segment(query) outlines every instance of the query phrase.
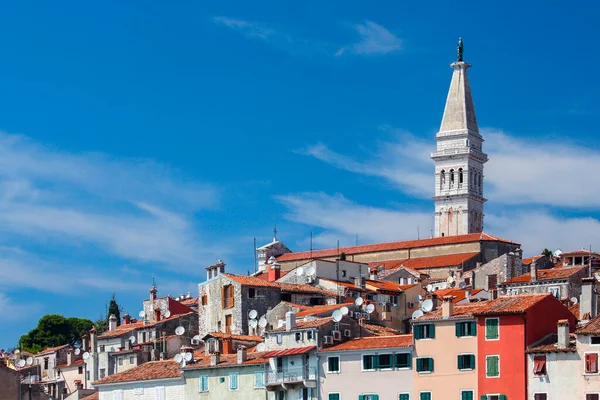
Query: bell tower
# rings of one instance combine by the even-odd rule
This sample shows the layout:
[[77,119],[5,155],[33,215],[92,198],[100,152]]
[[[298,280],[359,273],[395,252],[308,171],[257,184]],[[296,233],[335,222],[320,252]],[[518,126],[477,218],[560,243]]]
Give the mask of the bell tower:
[[483,196],[483,166],[487,161],[487,155],[482,150],[483,139],[479,132],[467,72],[471,65],[463,61],[463,45],[461,37],[458,44],[456,61],[450,65],[453,72],[440,129],[436,136],[437,146],[431,157],[435,165],[435,195],[433,199],[435,203],[435,237],[483,232],[483,205],[486,200]]

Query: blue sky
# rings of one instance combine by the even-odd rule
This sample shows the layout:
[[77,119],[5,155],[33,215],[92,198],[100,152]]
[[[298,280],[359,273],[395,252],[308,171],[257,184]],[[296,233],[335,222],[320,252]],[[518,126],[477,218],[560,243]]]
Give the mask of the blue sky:
[[137,314],[155,276],[161,295],[186,293],[204,278],[204,267],[221,257],[231,270],[242,274],[251,269],[253,237],[261,244],[270,241],[275,223],[281,240],[294,250],[306,249],[312,231],[316,248],[354,243],[357,232],[360,243],[417,238],[417,228],[425,237],[432,227],[433,166],[428,159],[441,118],[458,36],[463,36],[478,119],[490,160],[486,166],[486,231],[523,243],[526,254],[538,254],[544,247],[568,249],[600,245],[598,118],[597,26],[598,5],[588,1],[572,8],[563,2],[461,2],[407,2],[311,1],[298,3],[225,1],[211,2],[106,1],[101,4],[74,1],[57,3],[7,3],[0,6],[0,249],[0,316],[0,347],[10,347],[47,312],[98,319],[113,291],[128,313]]

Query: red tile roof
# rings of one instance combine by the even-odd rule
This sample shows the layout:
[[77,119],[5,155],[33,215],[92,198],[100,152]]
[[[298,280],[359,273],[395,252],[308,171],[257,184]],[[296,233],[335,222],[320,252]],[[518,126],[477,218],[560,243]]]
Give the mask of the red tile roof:
[[85,363],[83,359],[78,359],[80,360],[73,361],[71,365],[67,365],[66,363],[57,365],[56,364],[55,368],[59,369],[58,368],[62,369],[72,367],[83,365]]
[[119,337],[126,334],[131,332],[136,329],[146,329],[163,323],[167,321],[171,321],[192,314],[197,314],[194,312],[188,312],[190,313],[183,314],[173,315],[168,318],[165,318],[159,321],[149,322],[144,325],[144,321],[139,321],[134,323],[126,324],[122,324],[118,326],[115,330],[108,331],[98,336],[98,339],[102,339],[115,337]]
[[332,282],[340,286],[342,286],[349,289],[350,290],[359,291],[363,291],[365,290],[358,287],[353,283],[351,282],[342,281],[338,281],[330,279],[324,278],[319,278],[319,281],[324,280],[322,281],[327,281]]
[[[266,272],[262,272],[262,271],[250,276],[260,279],[264,281],[268,281],[268,273]],[[280,278],[281,278],[288,274],[291,271],[280,271]]]
[[325,313],[332,312],[341,308],[347,306],[347,304],[334,304],[330,305],[320,305],[307,308],[301,311],[296,313],[296,317],[303,317],[309,315],[316,315]]
[[542,294],[527,294],[504,296],[498,298],[494,300],[483,303],[480,303],[480,307],[472,314],[476,315],[491,315],[514,314],[520,314],[524,313],[529,309],[540,302],[554,296],[550,293],[544,293]]
[[541,255],[536,255],[538,256],[534,256],[527,258],[526,258],[522,260],[522,264],[527,265],[531,264],[534,261],[536,261],[541,258],[545,256]]
[[[453,306],[453,315],[449,319],[456,319],[473,318],[476,311],[477,311],[487,302],[479,302],[475,303],[469,303],[462,305],[457,305]],[[425,314],[421,317],[417,319],[418,322],[422,321],[439,320],[443,319],[442,314],[442,310],[440,306],[433,311]]]
[[409,241],[391,242],[356,246],[344,247],[339,249],[335,248],[329,249],[290,253],[285,254],[277,258],[279,262],[285,262],[315,258],[334,257],[343,252],[347,255],[361,254],[365,253],[390,251],[415,248],[455,244],[484,241],[496,241],[508,243],[515,243],[484,233],[476,233],[462,235],[441,237]]
[[573,251],[569,252],[561,253],[560,257],[571,256],[589,256],[591,253],[592,257],[600,257],[600,253],[591,252],[587,249],[582,249]]
[[94,386],[99,385],[115,383],[129,382],[150,380],[157,379],[177,378],[181,376],[180,365],[174,361],[151,361],[140,365],[132,369],[106,377],[97,381],[93,382]]
[[378,267],[382,267],[386,270],[396,269],[402,266],[402,264],[408,259],[400,259],[398,260],[381,261],[373,262],[369,262],[368,264],[369,268]]
[[264,357],[265,352],[251,352],[247,349],[247,360],[241,364],[237,364],[237,354],[221,354],[219,357],[219,363],[215,366],[211,366],[211,359],[210,355],[206,355],[203,350],[201,350],[194,352],[194,362],[186,365],[183,369],[187,370],[231,367],[257,365],[269,363],[269,359]]
[[[296,321],[296,329],[304,329],[317,328],[331,322],[332,321],[331,317],[326,317],[324,318],[317,318],[313,320],[305,321]],[[273,329],[272,332],[285,331],[287,327],[283,326],[282,327]]]
[[453,254],[440,256],[417,258],[413,258],[408,260],[403,263],[403,266],[417,271],[422,269],[437,268],[456,266],[459,266],[464,263],[479,255],[479,252],[469,252],[471,253]]
[[308,285],[292,284],[286,283],[266,281],[255,277],[229,274],[222,274],[225,276],[245,286],[259,287],[276,288],[286,292],[303,293],[320,294],[333,297],[337,296],[336,294],[316,287]]
[[558,348],[557,345],[558,339],[557,334],[552,334],[548,335],[539,342],[532,346],[527,349],[526,353],[540,353],[563,352],[577,352],[576,343],[576,338],[574,334],[570,334],[569,346],[566,348]]
[[181,303],[187,306],[193,305],[197,305],[199,304],[199,300],[196,296],[196,298],[188,298],[178,301]]
[[50,347],[43,350],[36,354],[36,356],[51,353],[57,351],[69,346],[68,344],[63,344],[65,345],[62,345],[54,347]]
[[[574,267],[554,268],[542,270],[537,270],[537,281],[547,281],[554,280],[567,279],[577,274],[588,267],[582,266],[584,267]],[[520,283],[526,283],[531,281],[531,275],[529,272],[519,276],[510,280],[505,281],[503,284]]]
[[243,335],[235,335],[218,332],[211,332],[204,336],[211,336],[216,338],[227,339],[242,341],[263,342],[264,340],[265,339],[259,336]]
[[412,335],[393,335],[391,336],[380,336],[356,338],[323,349],[319,352],[348,351],[353,351],[367,349],[378,349],[391,348],[408,347],[412,345]]
[[368,288],[369,286],[373,288],[377,291],[386,291],[390,292],[401,293],[403,289],[400,289],[400,284],[389,281],[382,281],[368,280],[367,279],[366,284]]
[[595,335],[600,334],[600,315],[598,315],[581,328],[576,331],[577,334],[590,335]]
[[579,320],[581,319],[580,316],[580,303],[575,303],[577,304],[574,304],[569,307],[569,311]]
[[[458,303],[466,299],[466,290],[451,288],[447,289],[441,289],[434,292],[438,297],[439,300],[446,296],[453,296],[453,303]],[[484,289],[475,289],[470,291],[470,295],[475,295],[481,292]]]
[[394,328],[380,325],[372,323],[365,321],[363,328],[369,333],[374,336],[383,336],[400,335],[401,333],[400,331]]
[[294,348],[289,348],[281,350],[269,351],[263,354],[263,358],[272,358],[285,356],[305,354],[316,349],[316,346],[308,346],[304,347]]
[[82,398],[81,400],[99,400],[99,392],[96,392],[88,396]]

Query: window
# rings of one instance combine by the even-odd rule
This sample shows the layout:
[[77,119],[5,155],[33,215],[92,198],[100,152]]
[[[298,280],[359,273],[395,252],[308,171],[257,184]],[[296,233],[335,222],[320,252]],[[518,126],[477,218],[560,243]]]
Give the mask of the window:
[[394,363],[394,367],[399,368],[411,368],[411,354],[409,353],[396,353],[395,356]]
[[134,365],[135,363],[135,356],[130,356],[129,359],[129,363],[130,365]]
[[490,356],[486,356],[486,377],[499,377],[500,373],[499,368],[499,356],[497,355],[494,355]]
[[297,342],[302,341],[302,332],[296,332],[295,335],[295,339]]
[[87,381],[90,381],[90,371],[86,371],[86,377]]
[[535,393],[534,396],[534,400],[547,400],[547,394],[545,393]]
[[342,277],[347,277],[347,271],[346,270],[342,270]]
[[463,322],[457,322],[455,326],[456,328],[456,337],[476,336],[476,322],[474,321],[465,321]]
[[495,274],[490,274],[492,275],[487,275],[487,291],[494,290],[498,289],[497,288],[497,275]]
[[486,340],[498,340],[499,338],[499,319],[497,318],[487,318],[486,320],[485,318],[486,336]]
[[475,369],[475,356],[472,354],[460,354],[457,358],[458,369],[461,370],[471,370]]
[[232,285],[227,285],[222,287],[222,308],[230,308],[234,306],[234,289]]
[[[487,395],[487,400],[507,400],[507,398],[505,395],[499,394],[495,394],[493,395]],[[485,396],[485,395],[481,397],[484,398]]]
[[586,400],[600,400],[600,394],[596,393],[590,393],[586,394]]
[[118,365],[121,366],[123,365],[123,361],[124,361],[123,357],[119,357],[118,360]]
[[200,376],[199,377],[199,391],[202,392],[209,392],[208,377],[207,375],[202,375]]
[[560,287],[556,286],[552,287],[549,287],[548,292],[550,292],[555,298],[560,299]]
[[44,370],[47,370],[49,367],[49,360],[48,358],[44,358]]
[[433,358],[427,357],[423,358],[418,358],[416,361],[416,366],[417,372],[433,372],[434,368],[434,363]]
[[329,393],[328,396],[328,400],[340,400],[340,393]]
[[471,390],[465,390],[461,391],[461,400],[474,400],[474,392]]
[[340,371],[340,366],[339,357],[329,357],[328,360],[328,373],[339,373]]
[[431,392],[420,392],[419,395],[419,400],[430,400],[432,399]]
[[309,340],[313,340],[314,337],[313,336],[314,334],[312,330],[310,330],[306,332],[306,339]]
[[279,391],[277,395],[277,400],[285,400],[285,393],[287,392],[283,391]]
[[[113,400],[122,400],[123,398],[123,391],[121,390],[113,390]],[[163,398],[164,400],[164,397]]]
[[225,332],[231,335],[232,315],[225,315]]
[[202,306],[204,306],[208,305],[208,302],[207,295],[203,295],[202,298],[201,302]]
[[381,354],[379,355],[378,356],[378,367],[381,369],[391,369],[392,367],[392,354]]
[[363,395],[359,395],[359,400],[379,400],[379,396],[376,394],[367,394]]
[[445,184],[445,170],[441,170],[440,177],[440,189],[443,189],[443,187]]
[[543,356],[534,356],[534,364],[533,371],[534,375],[546,375],[546,357],[545,355]]
[[104,378],[106,375],[106,370],[103,368],[99,370],[99,375],[100,379]]
[[451,189],[452,188],[454,184],[454,169],[451,169],[450,172],[450,181],[449,185]]
[[277,334],[276,336],[276,340],[277,344],[281,345],[282,343],[282,334]]
[[600,336],[591,336],[590,339],[590,344],[593,345],[600,345]]
[[[165,400],[165,387],[163,386],[157,386],[159,387],[155,387],[155,399],[158,400]],[[122,400],[122,399],[123,398],[119,399]]]
[[254,374],[254,388],[264,388],[265,386],[265,373],[262,371],[256,371]]
[[254,288],[249,288],[248,295],[248,297],[253,299],[257,297],[256,294],[256,289]]
[[410,396],[409,393],[399,393],[398,398],[398,400],[410,400]]
[[232,373],[230,374],[229,375],[229,389],[234,391],[237,390],[238,390],[238,373]]
[[145,343],[146,341],[146,332],[142,332],[142,343]]
[[81,374],[79,375],[83,374],[83,366],[79,366],[78,369],[78,374]]
[[463,182],[463,169],[461,168],[459,168],[459,186],[462,186]]
[[415,339],[430,339],[435,337],[435,326],[432,324],[424,324],[422,325],[418,325],[414,326],[414,335]]
[[363,370],[366,371],[371,371],[376,369],[377,367],[377,356],[375,355],[363,355]]
[[585,373],[590,374],[597,374],[598,372],[598,353],[586,353],[585,356]]
[[301,400],[310,400],[312,397],[312,392],[311,388],[303,388],[302,391],[301,396]]

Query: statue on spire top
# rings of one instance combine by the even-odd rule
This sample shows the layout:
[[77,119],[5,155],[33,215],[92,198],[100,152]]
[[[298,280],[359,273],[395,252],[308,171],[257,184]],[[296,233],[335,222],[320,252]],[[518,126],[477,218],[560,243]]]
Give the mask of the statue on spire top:
[[463,60],[463,44],[462,37],[460,37],[458,41],[457,52],[457,60],[458,62],[462,62]]

